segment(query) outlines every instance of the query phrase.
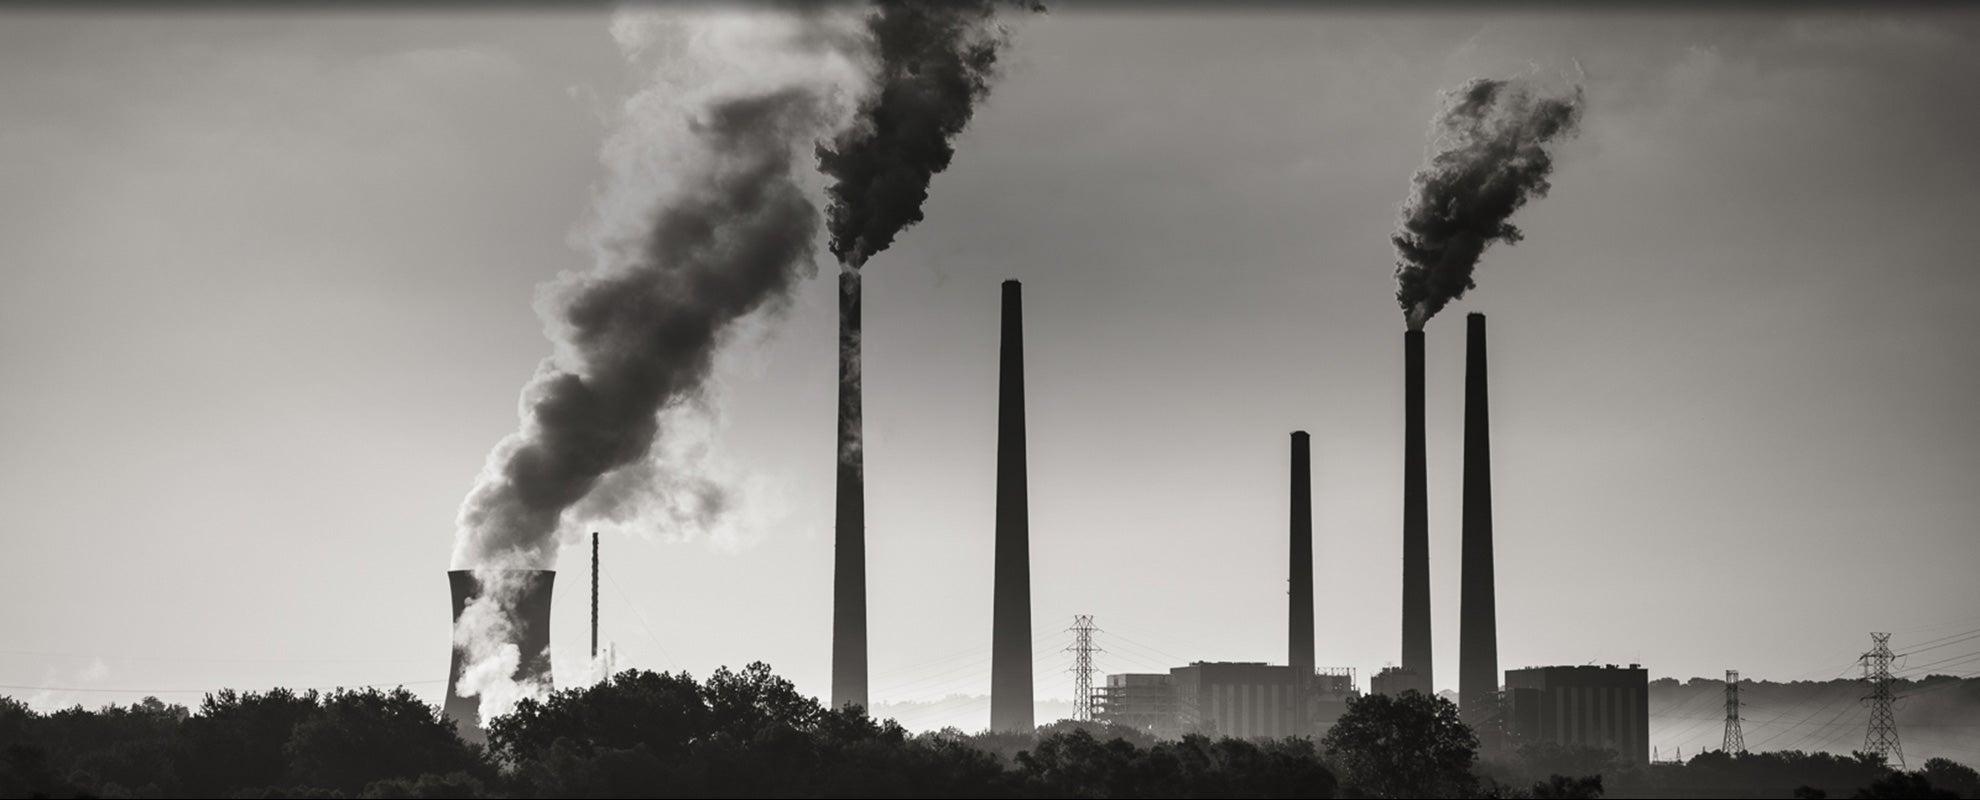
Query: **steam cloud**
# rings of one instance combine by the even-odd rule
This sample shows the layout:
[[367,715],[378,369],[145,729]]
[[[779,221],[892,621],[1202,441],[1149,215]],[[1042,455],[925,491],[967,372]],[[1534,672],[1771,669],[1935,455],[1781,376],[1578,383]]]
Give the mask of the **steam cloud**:
[[1472,275],[1480,255],[1494,241],[1516,244],[1524,235],[1508,218],[1530,199],[1547,195],[1553,162],[1550,146],[1576,132],[1583,104],[1579,86],[1563,97],[1537,97],[1526,85],[1507,80],[1475,79],[1446,96],[1446,105],[1434,122],[1436,154],[1416,173],[1392,240],[1396,253],[1396,296],[1411,330],[1418,330],[1443,307],[1476,286]]
[[816,272],[812,254],[820,217],[794,169],[801,146],[841,128],[863,87],[859,20],[836,8],[793,11],[676,12],[670,17],[622,12],[613,19],[613,33],[630,59],[657,58],[652,84],[628,100],[602,157],[609,175],[598,204],[592,269],[560,277],[539,300],[555,349],[523,391],[520,430],[497,445],[459,513],[454,569],[475,569],[485,588],[456,626],[456,645],[466,655],[460,694],[480,696],[484,721],[544,687],[510,681],[521,654],[505,618],[515,603],[499,582],[502,569],[553,569],[560,536],[568,512],[605,516],[643,491],[669,498],[688,524],[723,513],[729,503],[718,485],[671,468],[678,461],[653,456],[655,443],[702,401],[717,350],[745,316],[783,308],[797,281]]

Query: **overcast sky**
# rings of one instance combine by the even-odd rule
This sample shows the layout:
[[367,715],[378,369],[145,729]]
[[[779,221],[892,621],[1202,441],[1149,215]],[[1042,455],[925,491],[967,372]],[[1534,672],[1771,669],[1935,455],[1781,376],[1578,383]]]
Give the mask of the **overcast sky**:
[[[1287,433],[1313,433],[1318,661],[1369,673],[1399,658],[1402,339],[1387,238],[1442,92],[1474,76],[1582,75],[1589,96],[1583,136],[1561,148],[1553,194],[1519,214],[1528,241],[1486,253],[1476,291],[1428,324],[1430,515],[1437,687],[1455,687],[1464,312],[1490,315],[1501,666],[1641,662],[1655,675],[1822,679],[1842,674],[1876,631],[1894,631],[1893,647],[1980,626],[1980,314],[1980,163],[1979,14],[1929,11],[1784,13],[1157,12],[1072,4],[1017,26],[1005,73],[933,187],[926,220],[866,267],[865,350],[871,652],[875,701],[988,692],[998,282],[1025,281],[1033,618],[1040,698],[1071,696],[1065,628],[1075,613],[1096,614],[1103,672],[1164,670],[1190,660],[1285,661]],[[132,688],[191,703],[202,688],[406,684],[437,702],[449,648],[447,570],[456,510],[493,444],[517,427],[517,392],[550,349],[532,303],[539,284],[589,264],[578,238],[616,104],[639,85],[610,38],[608,12],[451,12],[0,15],[0,532],[0,691],[49,705],[133,700]],[[764,659],[812,694],[828,690],[836,309],[828,266],[783,317],[754,326],[722,357],[716,460],[752,499],[735,536],[687,541],[667,530],[607,540],[603,630],[627,666],[694,671]],[[564,552],[553,639],[566,666],[586,647],[585,552]]]

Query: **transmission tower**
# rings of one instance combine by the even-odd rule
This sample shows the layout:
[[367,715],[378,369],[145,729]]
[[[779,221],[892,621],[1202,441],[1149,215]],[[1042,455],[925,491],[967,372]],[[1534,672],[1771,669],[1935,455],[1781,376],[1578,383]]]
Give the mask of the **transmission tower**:
[[1894,696],[1891,690],[1892,679],[1889,666],[1895,657],[1888,645],[1890,634],[1872,632],[1873,649],[1862,656],[1865,679],[1871,692],[1862,699],[1871,708],[1863,751],[1883,756],[1886,764],[1894,763],[1902,770],[1905,766],[1893,710]]
[[1728,754],[1739,754],[1747,752],[1741,727],[1739,689],[1739,673],[1735,670],[1727,670],[1726,678],[1725,722],[1722,751]]
[[1093,644],[1093,635],[1099,631],[1093,624],[1094,615],[1075,615],[1073,625],[1069,630],[1075,634],[1074,644],[1066,649],[1076,654],[1073,669],[1075,677],[1074,720],[1079,721],[1091,721],[1093,717],[1093,654],[1100,651]]

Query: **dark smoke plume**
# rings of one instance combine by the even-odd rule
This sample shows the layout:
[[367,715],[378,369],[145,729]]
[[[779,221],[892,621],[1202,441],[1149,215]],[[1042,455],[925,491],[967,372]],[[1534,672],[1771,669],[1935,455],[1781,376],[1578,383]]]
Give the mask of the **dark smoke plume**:
[[[839,121],[833,99],[838,89],[825,78],[785,67],[792,75],[697,100],[679,99],[695,92],[654,90],[643,97],[657,103],[682,103],[684,120],[663,118],[650,130],[632,127],[631,148],[673,154],[684,162],[662,173],[668,187],[657,200],[639,197],[599,269],[561,279],[548,310],[560,354],[545,362],[524,392],[523,426],[498,447],[460,513],[455,568],[553,568],[559,525],[566,511],[597,490],[609,501],[621,472],[667,484],[652,488],[705,514],[722,512],[724,499],[703,480],[657,474],[646,461],[674,411],[701,401],[718,347],[741,317],[786,303],[797,280],[815,272],[812,254],[820,217],[795,173],[800,147]],[[746,45],[769,48],[768,40],[791,51],[747,51],[740,64],[788,65],[801,56],[829,60],[836,41],[819,38],[807,17],[792,35],[779,37],[779,20],[740,20],[723,28]],[[836,56],[836,62],[851,68],[851,56]],[[639,136],[647,132],[675,143]]]
[[820,170],[830,178],[828,219],[832,251],[846,270],[857,270],[867,259],[889,247],[899,232],[921,220],[931,178],[948,167],[954,155],[953,140],[971,120],[975,105],[987,95],[999,52],[1005,43],[1003,31],[994,26],[996,4],[985,0],[970,2],[911,2],[907,0],[881,0],[866,22],[877,62],[874,93],[860,106],[852,126],[817,149]]
[[1417,330],[1443,307],[1474,287],[1473,272],[1481,253],[1494,241],[1516,244],[1524,235],[1508,218],[1531,198],[1544,197],[1550,188],[1548,177],[1553,167],[1550,145],[1576,133],[1583,102],[1579,87],[1562,97],[1537,97],[1525,86],[1508,80],[1476,79],[1448,94],[1446,106],[1434,122],[1436,154],[1415,174],[1392,241],[1396,251],[1397,298],[1411,330]]

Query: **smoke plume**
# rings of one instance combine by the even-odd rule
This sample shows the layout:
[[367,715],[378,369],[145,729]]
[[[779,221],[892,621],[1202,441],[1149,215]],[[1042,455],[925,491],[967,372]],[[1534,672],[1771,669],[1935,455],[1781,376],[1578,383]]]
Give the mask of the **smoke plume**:
[[931,178],[951,165],[955,139],[970,121],[976,104],[987,95],[1006,32],[994,25],[996,5],[988,0],[931,3],[902,0],[880,0],[865,21],[865,33],[874,57],[871,94],[858,106],[852,124],[816,148],[819,170],[832,180],[827,187],[831,250],[841,264],[840,325],[839,481],[863,484],[862,382],[859,268],[873,255],[887,249],[902,230],[922,220]]
[[632,58],[653,50],[665,54],[653,84],[630,100],[603,157],[611,173],[598,207],[594,266],[587,272],[565,275],[548,288],[541,303],[556,350],[523,391],[521,429],[498,445],[460,512],[454,568],[552,569],[562,517],[613,472],[632,467],[660,493],[690,498],[688,515],[719,513],[725,505],[717,487],[646,461],[670,411],[699,403],[717,351],[739,319],[763,309],[781,310],[797,280],[816,271],[811,256],[819,215],[793,170],[800,145],[837,128],[847,90],[859,87],[857,20],[826,12],[745,15],[692,12],[672,19],[621,15],[613,30]]
[[1539,97],[1524,84],[1507,80],[1475,79],[1446,96],[1446,105],[1433,124],[1435,154],[1416,173],[1392,240],[1396,253],[1396,296],[1411,330],[1416,330],[1451,301],[1475,287],[1473,272],[1481,253],[1494,242],[1518,243],[1524,234],[1508,220],[1527,200],[1547,195],[1553,162],[1549,147],[1576,132],[1583,105],[1579,87],[1564,96]]
[[874,92],[858,108],[852,126],[816,149],[820,170],[832,179],[828,216],[832,251],[846,270],[857,270],[867,259],[889,247],[899,232],[921,220],[931,178],[948,167],[954,155],[953,141],[971,119],[975,105],[987,95],[999,52],[1005,42],[1004,32],[994,25],[995,4],[986,0],[929,3],[906,0],[881,0],[865,22],[875,57]]
[[512,622],[516,587],[502,580],[503,570],[553,568],[559,544],[584,530],[577,517],[611,519],[627,505],[656,495],[676,523],[704,526],[733,506],[723,489],[692,468],[698,462],[667,443],[705,402],[706,385],[718,350],[746,316],[782,310],[798,280],[816,273],[812,255],[820,218],[797,169],[804,146],[843,127],[864,84],[859,19],[834,8],[790,11],[682,11],[615,14],[612,33],[631,61],[654,61],[652,82],[626,102],[601,158],[608,170],[595,210],[592,268],[559,277],[538,299],[554,349],[522,392],[520,429],[497,445],[459,513],[453,568],[474,570],[483,587],[455,628],[455,644],[465,655],[459,694],[479,697],[484,721],[546,687],[512,678],[517,664],[541,654],[519,653]]

